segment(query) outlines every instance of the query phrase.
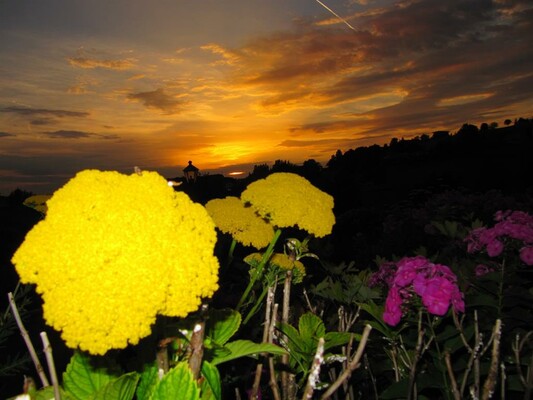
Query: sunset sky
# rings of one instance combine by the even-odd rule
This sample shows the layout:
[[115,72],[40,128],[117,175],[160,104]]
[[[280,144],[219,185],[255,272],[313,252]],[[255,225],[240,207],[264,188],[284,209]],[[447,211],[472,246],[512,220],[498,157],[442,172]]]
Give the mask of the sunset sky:
[[[251,166],[280,159],[298,163],[313,158],[324,165],[336,151],[389,142],[392,137],[405,138],[438,130],[456,131],[466,122],[474,124],[533,116],[533,3],[529,0],[429,0],[422,1],[350,0],[293,0],[0,0],[0,194],[6,195],[16,188],[49,194],[80,170],[92,168],[132,173],[134,166],[159,172],[167,177],[180,176],[189,159],[203,172],[249,171]],[[344,19],[337,18],[325,5]]]

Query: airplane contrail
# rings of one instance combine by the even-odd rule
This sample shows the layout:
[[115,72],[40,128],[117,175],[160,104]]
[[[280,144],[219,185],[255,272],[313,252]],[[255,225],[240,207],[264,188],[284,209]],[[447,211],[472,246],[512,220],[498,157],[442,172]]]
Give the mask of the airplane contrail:
[[356,31],[356,29],[343,18],[334,11],[320,0],[314,0],[321,5],[327,10],[331,13],[338,18],[351,29],[354,31]]

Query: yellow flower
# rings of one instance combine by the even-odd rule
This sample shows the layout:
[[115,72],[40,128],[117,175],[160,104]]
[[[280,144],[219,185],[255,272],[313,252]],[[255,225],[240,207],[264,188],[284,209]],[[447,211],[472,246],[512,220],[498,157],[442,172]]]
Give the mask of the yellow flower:
[[318,237],[322,237],[330,233],[335,222],[333,211],[333,197],[315,187],[304,178],[292,173],[274,173],[263,179],[251,183],[240,196],[245,203],[250,203],[260,216],[268,219],[274,225],[280,228],[296,226]]
[[22,203],[26,206],[33,208],[43,214],[45,214],[47,210],[46,202],[50,199],[51,195],[34,195],[29,197]]
[[267,246],[274,236],[274,231],[272,225],[267,222],[256,214],[253,209],[244,205],[239,198],[230,196],[223,199],[213,199],[206,204],[206,208],[213,219],[217,227],[223,232],[231,234],[236,241],[246,246],[251,245],[257,249],[261,249]]
[[[293,260],[287,255],[283,253],[273,253],[268,262],[269,267],[276,267],[282,270],[292,270],[294,278],[294,283],[300,283],[306,274],[305,267],[301,261],[297,260]],[[245,262],[254,268],[258,266],[262,259],[263,255],[260,253],[252,253],[245,257],[244,260]]]
[[43,309],[46,322],[59,331],[69,347],[82,349],[94,354],[103,354],[110,349],[123,348],[138,341],[149,334],[157,314],[183,317],[198,308],[202,297],[210,297],[218,288],[218,263],[213,254],[216,236],[213,222],[203,207],[191,201],[185,194],[174,191],[161,176],[154,172],[145,172],[128,176],[113,172],[88,170],[80,172],[47,201],[48,211],[45,218],[30,231],[12,259],[23,283],[34,283],[44,302]]

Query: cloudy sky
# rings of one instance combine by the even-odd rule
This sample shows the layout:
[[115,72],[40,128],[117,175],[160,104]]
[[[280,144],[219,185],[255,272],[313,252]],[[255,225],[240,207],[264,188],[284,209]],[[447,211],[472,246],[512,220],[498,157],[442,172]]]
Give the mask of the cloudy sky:
[[324,164],[335,151],[389,142],[392,137],[409,137],[438,130],[456,131],[464,123],[495,122],[533,115],[533,5],[530,0],[269,0],[0,0],[0,194],[6,195],[17,187],[39,193],[51,192],[81,169],[94,168],[132,172],[134,166],[155,170],[168,177],[178,176],[189,159],[204,172],[244,170],[255,164],[281,159],[297,163],[312,158]]

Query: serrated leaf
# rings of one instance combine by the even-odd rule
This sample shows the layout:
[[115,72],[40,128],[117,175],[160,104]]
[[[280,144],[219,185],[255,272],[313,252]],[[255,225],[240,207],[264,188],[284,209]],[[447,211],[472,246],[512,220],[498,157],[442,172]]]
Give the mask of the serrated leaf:
[[150,366],[145,367],[140,377],[140,381],[136,392],[137,400],[148,400],[153,392],[159,381],[158,370],[157,366],[153,365],[148,365]]
[[305,344],[302,339],[299,332],[293,326],[289,324],[281,323],[279,328],[282,333],[287,336],[288,340],[288,346],[292,352],[296,352],[303,353],[306,351]]
[[66,391],[70,393],[75,399],[80,400],[88,399],[101,388],[116,377],[108,372],[108,369],[103,367],[95,367],[91,365],[91,361],[89,357],[79,352],[75,352],[70,361],[63,375],[63,385]]
[[92,400],[129,400],[134,397],[137,384],[139,380],[139,374],[136,372],[131,372],[109,382],[90,398]]
[[384,400],[399,399],[405,399],[408,391],[408,386],[409,384],[408,379],[403,379],[398,382],[394,382],[386,389],[380,394],[379,398]]
[[304,314],[300,317],[298,327],[300,335],[305,347],[306,351],[312,351],[316,348],[316,344],[319,338],[325,336],[326,329],[324,324],[320,317],[310,312]]
[[229,349],[231,353],[220,356],[216,354],[211,362],[212,365],[216,365],[238,358],[246,356],[253,356],[262,353],[268,353],[276,355],[281,355],[286,354],[286,351],[282,348],[276,345],[268,343],[257,343],[247,340],[239,340],[227,343],[224,348]]
[[[327,332],[324,337],[325,342],[324,345],[324,350],[328,350],[335,347],[340,346],[347,344],[350,340],[352,333],[346,332]],[[359,341],[361,335],[354,334],[354,338]]]
[[200,400],[198,387],[196,382],[193,377],[191,370],[186,362],[180,362],[166,374],[156,387],[150,399],[151,400],[166,400],[170,399],[175,400]]
[[220,379],[220,375],[218,370],[215,366],[205,360],[202,364],[201,373],[205,379],[202,383],[201,390],[202,388],[202,400],[221,400],[222,396],[222,392]]
[[211,338],[214,342],[220,345],[223,345],[236,333],[240,326],[242,318],[240,313],[231,309],[224,309],[222,310],[211,310],[209,313],[209,317],[206,324],[206,335]]
[[[36,392],[34,397],[32,397],[32,400],[54,400],[55,398],[55,394],[53,386],[48,386],[48,387],[41,389]],[[74,398],[70,395],[60,388],[60,390],[61,400],[73,400]]]

